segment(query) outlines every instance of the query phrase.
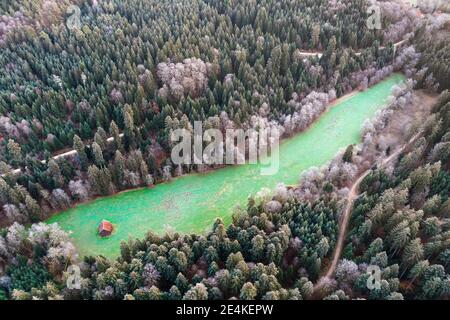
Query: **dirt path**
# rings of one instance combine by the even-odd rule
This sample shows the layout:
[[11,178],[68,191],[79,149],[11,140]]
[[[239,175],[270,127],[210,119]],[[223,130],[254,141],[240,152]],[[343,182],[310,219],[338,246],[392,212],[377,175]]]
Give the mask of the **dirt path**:
[[[77,151],[73,149],[66,152],[53,156],[52,159],[56,160],[60,158],[63,158],[74,155],[78,152]],[[19,174],[21,171],[21,169],[15,169],[10,172],[14,175]],[[113,142],[114,141],[114,137],[110,137],[105,140],[109,143]],[[122,137],[125,135],[122,133],[118,135],[120,136],[118,137]],[[41,163],[45,164],[46,162],[45,160],[41,160]],[[2,174],[1,177],[3,177],[6,175]]]
[[[331,278],[335,271],[343,249],[349,220],[350,220],[353,205],[354,201],[359,195],[358,189],[360,184],[363,180],[371,171],[371,169],[367,169],[369,170],[364,171],[353,184],[348,194],[346,201],[346,205],[341,221],[339,231],[338,239],[333,256],[332,262],[329,267],[325,275],[316,283],[314,287],[314,292],[321,287],[321,280],[324,278]],[[399,148],[388,157],[383,160],[379,165],[380,168],[388,164],[399,155],[411,144],[420,136],[421,132],[420,132],[415,135],[406,143],[401,147]]]
[[[300,56],[305,57],[317,56],[320,59],[322,57],[323,53],[323,51],[299,51]],[[407,41],[408,40],[404,39],[394,44],[394,50],[396,50],[396,49]],[[357,56],[358,56],[362,54],[362,51],[359,51],[354,54]],[[385,48],[385,46],[382,46],[378,48],[381,49],[381,50]]]

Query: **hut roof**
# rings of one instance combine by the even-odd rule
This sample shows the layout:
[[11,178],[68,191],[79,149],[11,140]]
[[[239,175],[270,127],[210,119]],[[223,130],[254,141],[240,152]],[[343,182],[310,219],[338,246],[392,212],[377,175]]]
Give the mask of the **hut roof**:
[[99,232],[105,231],[111,233],[113,229],[113,225],[109,221],[105,220],[103,220],[100,224],[98,228]]

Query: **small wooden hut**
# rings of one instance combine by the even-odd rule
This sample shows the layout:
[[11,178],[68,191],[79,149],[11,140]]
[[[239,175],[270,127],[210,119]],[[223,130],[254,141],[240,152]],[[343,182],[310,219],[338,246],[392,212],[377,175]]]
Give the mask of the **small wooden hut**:
[[98,228],[98,232],[101,237],[105,237],[110,236],[113,230],[113,226],[112,223],[106,220],[102,220]]

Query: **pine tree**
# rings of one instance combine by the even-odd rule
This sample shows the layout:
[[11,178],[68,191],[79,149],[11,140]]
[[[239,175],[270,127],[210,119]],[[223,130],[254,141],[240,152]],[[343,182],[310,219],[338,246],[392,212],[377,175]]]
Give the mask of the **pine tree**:
[[19,144],[14,141],[15,140],[9,139],[8,142],[7,147],[8,153],[11,159],[13,164],[16,166],[22,163],[22,150]]
[[241,290],[240,293],[240,298],[243,300],[254,300],[257,295],[257,290],[253,284],[249,282],[248,282],[243,285]]
[[77,152],[78,156],[80,160],[81,167],[84,168],[87,166],[88,162],[84,144],[81,139],[78,135],[75,135],[73,139],[73,147]]
[[96,165],[100,167],[102,167],[105,163],[105,161],[103,157],[103,153],[101,148],[99,144],[96,142],[95,141],[92,145],[92,149]]
[[122,139],[120,135],[119,129],[114,121],[112,121],[110,125],[110,134],[113,139],[112,143],[113,145],[113,150],[122,150]]
[[406,266],[410,266],[415,264],[420,260],[422,259],[424,252],[423,246],[420,238],[417,238],[412,240],[404,247],[402,258],[402,263]]

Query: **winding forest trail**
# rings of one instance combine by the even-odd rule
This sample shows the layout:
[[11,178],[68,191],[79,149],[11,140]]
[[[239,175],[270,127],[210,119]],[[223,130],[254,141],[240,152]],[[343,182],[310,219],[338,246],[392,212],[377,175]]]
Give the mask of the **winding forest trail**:
[[[317,56],[320,59],[322,56],[323,55],[323,51],[299,51],[300,56],[305,57]],[[405,39],[393,44],[394,48],[394,54],[399,46],[400,46],[407,42],[407,39]],[[354,53],[358,56],[362,54],[362,51],[357,51],[359,52]],[[381,49],[381,50],[385,48],[385,46],[382,46],[378,48]]]
[[[71,149],[71,150],[56,155],[52,157],[52,159],[56,160],[60,158],[63,158],[71,156],[77,154],[77,152],[75,149]],[[15,175],[20,173],[21,171],[21,169],[19,168],[17,169],[13,169],[11,172],[11,174]],[[107,143],[110,143],[114,141],[114,137],[110,137],[106,139]],[[121,138],[125,135],[122,133],[118,135]],[[41,160],[41,163],[45,164],[46,162],[46,160]],[[3,174],[0,176],[4,177],[5,175]]]
[[[340,225],[338,239],[333,256],[332,262],[324,276],[320,278],[318,282],[314,286],[313,291],[315,292],[322,287],[322,280],[331,278],[335,271],[343,249],[347,232],[347,229],[351,214],[354,201],[359,195],[359,185],[364,179],[371,171],[371,168],[359,175],[358,179],[352,185],[347,197],[346,202],[346,206],[344,210]],[[382,167],[390,163],[394,159],[398,156],[420,136],[422,132],[418,132],[420,133],[415,134],[411,139],[382,161],[377,167]]]

